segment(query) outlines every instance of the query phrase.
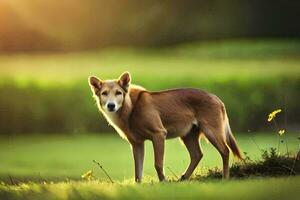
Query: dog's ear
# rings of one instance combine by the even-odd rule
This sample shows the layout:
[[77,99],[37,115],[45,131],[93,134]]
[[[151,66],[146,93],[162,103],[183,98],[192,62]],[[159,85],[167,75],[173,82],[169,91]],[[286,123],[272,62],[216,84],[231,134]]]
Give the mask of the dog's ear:
[[131,80],[131,76],[129,72],[125,72],[119,77],[118,82],[118,83],[127,93]]
[[92,91],[93,92],[96,94],[101,90],[102,85],[102,81],[98,78],[95,76],[90,76],[88,79],[88,81]]

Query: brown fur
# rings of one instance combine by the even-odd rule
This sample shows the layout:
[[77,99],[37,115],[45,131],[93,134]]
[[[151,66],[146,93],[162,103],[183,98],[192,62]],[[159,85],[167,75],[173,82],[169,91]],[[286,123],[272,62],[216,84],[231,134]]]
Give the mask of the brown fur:
[[[142,176],[144,154],[144,141],[148,139],[152,141],[154,149],[155,167],[160,181],[164,180],[163,164],[164,158],[164,147],[165,139],[171,138],[180,137],[187,148],[189,152],[191,160],[190,164],[184,174],[182,175],[181,180],[188,179],[203,156],[199,142],[199,136],[202,134],[215,146],[221,155],[223,162],[223,178],[229,178],[229,151],[228,146],[237,157],[241,159],[241,154],[230,128],[229,123],[224,104],[217,96],[200,90],[187,88],[185,89],[175,89],[156,92],[150,92],[138,86],[130,85],[130,73],[126,72],[121,75],[119,79],[110,81],[102,81],[95,77],[90,77],[89,82],[100,110],[121,136],[128,140],[132,147],[135,164],[135,180],[140,183]],[[118,108],[115,112],[111,113],[107,111],[105,105],[107,97],[114,102],[118,102],[122,99]],[[122,90],[123,99],[118,95],[114,96],[112,91],[118,90]],[[100,93],[105,90],[109,90],[109,94],[104,96]]]

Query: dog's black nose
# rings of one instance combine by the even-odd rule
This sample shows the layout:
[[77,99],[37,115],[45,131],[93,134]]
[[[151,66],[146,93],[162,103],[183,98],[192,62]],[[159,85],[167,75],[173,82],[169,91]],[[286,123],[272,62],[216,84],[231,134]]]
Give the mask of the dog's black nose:
[[115,104],[113,103],[108,103],[107,106],[110,111],[113,111],[115,108]]

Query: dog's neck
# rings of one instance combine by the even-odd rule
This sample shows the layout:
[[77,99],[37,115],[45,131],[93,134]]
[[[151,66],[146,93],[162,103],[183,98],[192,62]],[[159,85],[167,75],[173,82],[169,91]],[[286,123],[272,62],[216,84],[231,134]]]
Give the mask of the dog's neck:
[[128,131],[128,121],[132,112],[133,107],[132,100],[129,93],[125,95],[124,99],[123,104],[120,109],[116,112],[114,117],[116,121],[113,123],[116,123],[119,127],[120,128],[124,131]]

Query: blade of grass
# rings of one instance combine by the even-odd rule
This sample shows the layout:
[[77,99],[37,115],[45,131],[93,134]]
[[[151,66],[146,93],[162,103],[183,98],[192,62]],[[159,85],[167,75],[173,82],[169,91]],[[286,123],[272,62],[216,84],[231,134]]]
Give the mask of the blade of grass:
[[109,179],[111,182],[112,183],[114,183],[112,179],[107,172],[100,163],[95,160],[92,161],[99,166],[99,167],[105,174]]

